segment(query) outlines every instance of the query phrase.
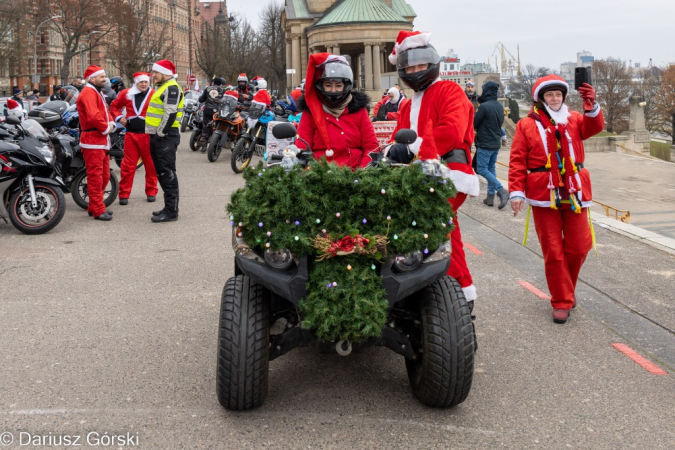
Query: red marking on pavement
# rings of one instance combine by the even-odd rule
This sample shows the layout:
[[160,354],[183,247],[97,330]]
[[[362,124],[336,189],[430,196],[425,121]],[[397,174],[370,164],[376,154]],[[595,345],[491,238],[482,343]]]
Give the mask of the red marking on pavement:
[[542,299],[549,300],[552,298],[549,295],[542,291],[537,288],[530,283],[525,281],[518,281],[519,284],[537,296]]
[[470,244],[466,243],[464,243],[464,247],[468,249],[473,253],[477,255],[484,255],[484,253],[476,248],[476,247]]
[[612,346],[616,349],[641,366],[652,374],[657,375],[667,375],[667,373],[658,366],[654,364],[626,345],[619,343],[613,343]]

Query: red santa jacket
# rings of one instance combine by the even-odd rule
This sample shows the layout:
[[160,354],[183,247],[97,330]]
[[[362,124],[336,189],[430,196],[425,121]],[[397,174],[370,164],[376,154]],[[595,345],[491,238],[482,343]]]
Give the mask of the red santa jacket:
[[410,147],[416,152],[421,144],[420,134],[424,132],[429,121],[433,123],[433,136],[440,157],[453,150],[463,151],[466,155],[467,163],[449,163],[448,167],[451,171],[451,178],[457,190],[472,196],[478,196],[480,187],[479,182],[471,167],[471,154],[470,149],[474,139],[474,130],[473,125],[474,109],[461,87],[455,82],[438,80],[424,91],[414,93],[413,97],[401,107],[396,127],[392,135],[392,140],[399,129],[411,128],[418,133],[418,141]]
[[[154,91],[153,89],[148,89],[140,110],[136,109],[134,100],[134,96],[140,92],[137,89],[129,88],[120,92],[110,106],[111,112],[116,122],[122,117],[124,117],[128,120],[135,118],[145,118],[150,99]],[[122,113],[125,108],[126,112]]]
[[110,150],[110,142],[108,134],[110,129],[110,124],[115,124],[102,94],[91,84],[87,83],[77,98],[76,105],[79,115],[80,127],[82,131],[80,138],[80,145],[83,150],[90,149],[95,149]]
[[[371,160],[368,154],[379,149],[379,144],[366,108],[369,102],[368,97],[361,92],[352,91],[352,100],[341,116],[337,118],[328,113],[325,114],[329,136],[333,153],[331,157],[326,154],[327,148],[325,143],[310,111],[302,97],[299,102],[303,111],[298,130],[298,135],[309,143],[316,159],[324,157],[330,162],[334,162],[342,166],[348,166],[354,169],[358,167],[365,167]],[[304,144],[298,140],[295,144],[300,148],[305,148]]]
[[[396,112],[387,112],[386,120],[396,121],[398,119],[400,111],[408,100],[407,98],[402,97],[398,104],[398,108]],[[374,117],[377,117],[380,108],[384,106],[386,109],[386,105],[390,103],[390,100],[387,94],[374,106],[373,113]]]
[[[549,171],[527,173],[530,170],[545,167],[547,161],[546,132],[540,122],[529,116],[518,121],[512,143],[509,167],[509,189],[511,197],[517,196],[525,198],[533,206],[550,207]],[[585,161],[585,151],[582,141],[599,133],[604,128],[604,119],[600,107],[595,111],[582,115],[574,110],[568,119],[567,130],[570,152],[573,162],[578,165]],[[581,186],[580,192],[582,207],[591,207],[592,191],[589,171],[583,167],[576,176]]]

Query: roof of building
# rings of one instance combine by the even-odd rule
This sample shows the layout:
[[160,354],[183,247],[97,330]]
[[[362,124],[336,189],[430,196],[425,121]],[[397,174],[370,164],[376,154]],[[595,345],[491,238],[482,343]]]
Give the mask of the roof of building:
[[393,0],[393,9],[402,16],[407,17],[416,17],[416,13],[410,4],[409,4],[404,0]]
[[288,0],[286,8],[286,15],[288,19],[307,18],[311,17],[308,10],[307,5],[305,0]]
[[[340,0],[324,14],[320,20],[313,24],[311,28],[341,24],[354,23],[409,23],[402,15],[387,6],[380,0]],[[295,2],[299,0],[292,0]]]

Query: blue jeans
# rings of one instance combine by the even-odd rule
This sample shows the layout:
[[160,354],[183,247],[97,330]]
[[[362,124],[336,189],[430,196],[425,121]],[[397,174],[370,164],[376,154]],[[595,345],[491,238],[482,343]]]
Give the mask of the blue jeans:
[[488,181],[488,187],[487,191],[488,195],[494,195],[495,193],[503,188],[496,176],[496,162],[499,150],[493,150],[478,148],[477,149],[475,156],[477,160],[477,173]]

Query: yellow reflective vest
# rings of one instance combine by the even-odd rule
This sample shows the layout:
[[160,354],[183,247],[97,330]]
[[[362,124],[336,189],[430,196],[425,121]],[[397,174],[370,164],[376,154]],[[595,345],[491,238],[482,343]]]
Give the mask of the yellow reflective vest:
[[167,88],[172,85],[178,87],[181,93],[181,97],[178,106],[176,118],[171,127],[179,128],[183,113],[183,107],[184,97],[181,89],[175,79],[170,79],[161,86],[156,89],[150,100],[146,115],[146,133],[155,134],[157,131],[165,114],[164,105],[164,101],[162,97]]

